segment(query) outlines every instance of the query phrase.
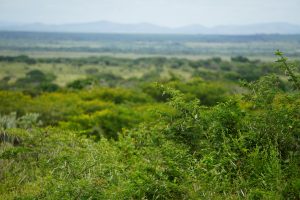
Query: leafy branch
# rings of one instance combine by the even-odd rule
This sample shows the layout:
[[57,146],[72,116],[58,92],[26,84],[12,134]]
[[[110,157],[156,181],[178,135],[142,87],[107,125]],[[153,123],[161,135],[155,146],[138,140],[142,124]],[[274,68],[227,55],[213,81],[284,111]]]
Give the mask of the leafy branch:
[[292,68],[293,66],[289,64],[288,65],[287,59],[288,61],[288,58],[284,56],[283,52],[282,52],[278,50],[275,53],[276,56],[278,56],[278,60],[276,62],[281,64],[281,67],[285,70],[286,74],[289,78],[289,80],[293,82],[294,85],[297,90],[300,90],[300,83],[299,79],[295,74]]

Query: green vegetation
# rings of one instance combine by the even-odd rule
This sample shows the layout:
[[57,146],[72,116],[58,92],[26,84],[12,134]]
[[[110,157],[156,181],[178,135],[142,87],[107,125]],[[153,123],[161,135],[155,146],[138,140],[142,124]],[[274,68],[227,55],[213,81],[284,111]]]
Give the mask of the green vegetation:
[[279,58],[276,63],[252,60],[242,56],[234,56],[229,62],[217,57],[204,60],[193,60],[161,57],[136,59],[103,57],[75,58],[35,58],[24,56],[0,56],[0,199],[300,199],[300,120],[299,61],[289,62],[279,50],[276,54]]
[[299,52],[300,46],[300,35],[280,35],[276,34],[270,35],[266,34],[250,35],[185,35],[173,34],[169,35],[163,34],[123,34],[69,33],[52,33],[30,32],[0,32],[0,55],[15,55],[24,54],[36,57],[71,57],[94,56],[104,55],[128,57],[162,56],[171,56],[187,58],[209,58],[213,56],[218,57],[227,58],[239,56],[246,56],[255,59],[272,59],[274,49],[282,49],[290,58],[298,58],[300,54]]

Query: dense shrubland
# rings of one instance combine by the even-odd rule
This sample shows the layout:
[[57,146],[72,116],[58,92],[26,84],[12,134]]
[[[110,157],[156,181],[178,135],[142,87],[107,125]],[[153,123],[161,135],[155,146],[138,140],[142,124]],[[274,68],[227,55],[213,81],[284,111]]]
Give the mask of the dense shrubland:
[[[37,80],[52,82],[53,75],[35,71],[20,79],[31,84],[16,88],[18,81],[8,83],[5,90],[0,91],[0,199],[235,199],[300,199],[300,115],[299,68],[293,67],[280,52],[276,52],[279,57],[277,65],[252,61],[242,57],[233,58],[231,62],[215,59],[195,61],[157,58],[127,60],[123,63],[136,69],[138,65],[161,66],[172,66],[177,69],[183,69],[188,66],[199,72],[186,78],[170,72],[167,77],[160,76],[156,70],[144,74],[144,78],[126,79],[124,85],[124,77],[97,74],[62,86],[56,90],[46,91],[36,86],[32,91],[32,74],[42,78]],[[234,73],[235,79],[228,78],[228,73]],[[114,66],[121,60],[115,59]],[[237,79],[245,80],[238,84]],[[102,77],[100,83],[97,75]],[[115,84],[106,84],[110,81]]]

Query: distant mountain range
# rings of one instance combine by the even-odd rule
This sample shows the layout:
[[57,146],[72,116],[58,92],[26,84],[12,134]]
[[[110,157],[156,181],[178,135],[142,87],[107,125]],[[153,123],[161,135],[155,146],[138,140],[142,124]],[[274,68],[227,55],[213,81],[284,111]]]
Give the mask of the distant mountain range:
[[258,34],[300,34],[300,25],[296,25],[287,23],[268,23],[245,25],[228,25],[211,27],[207,27],[199,25],[192,25],[174,28],[165,27],[147,23],[129,24],[123,24],[106,21],[97,21],[99,22],[81,23],[67,24],[55,25],[39,23],[25,24],[16,23],[0,22],[0,31],[25,31],[48,32],[67,32],[90,33],[124,33],[147,34],[214,34],[235,35]]

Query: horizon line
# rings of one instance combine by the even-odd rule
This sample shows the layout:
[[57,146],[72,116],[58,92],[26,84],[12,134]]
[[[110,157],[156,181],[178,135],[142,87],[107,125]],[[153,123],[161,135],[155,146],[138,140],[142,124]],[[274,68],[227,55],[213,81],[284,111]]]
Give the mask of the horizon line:
[[294,23],[283,21],[262,22],[253,23],[235,24],[227,24],[209,25],[211,26],[200,24],[202,23],[195,23],[183,25],[176,26],[162,25],[150,22],[145,22],[147,21],[141,22],[131,22],[133,23],[127,22],[118,22],[110,20],[97,20],[81,22],[80,21],[76,22],[66,22],[58,23],[42,22],[38,21],[32,22],[10,21],[8,21],[0,20],[0,23],[19,25],[31,25],[35,24],[46,25],[56,26],[71,25],[83,24],[96,23],[111,23],[121,25],[140,25],[144,24],[156,26],[173,29],[185,27],[194,26],[201,26],[207,28],[213,28],[223,26],[249,26],[254,25],[275,24],[286,24],[291,25],[300,26],[300,23]]

